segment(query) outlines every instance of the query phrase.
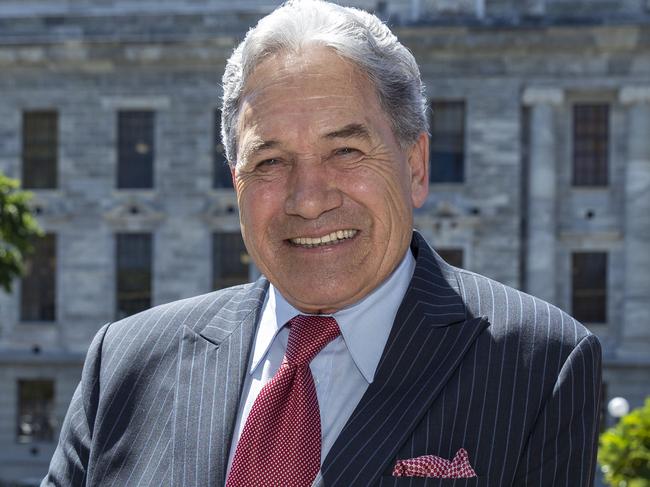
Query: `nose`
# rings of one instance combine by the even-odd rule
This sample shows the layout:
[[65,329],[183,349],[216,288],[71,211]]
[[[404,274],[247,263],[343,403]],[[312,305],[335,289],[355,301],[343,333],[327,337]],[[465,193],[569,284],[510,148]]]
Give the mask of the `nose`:
[[316,219],[324,213],[342,205],[342,195],[336,184],[335,179],[324,163],[312,161],[313,162],[297,163],[293,165],[289,179],[289,185],[285,208],[287,214],[300,216],[306,219]]

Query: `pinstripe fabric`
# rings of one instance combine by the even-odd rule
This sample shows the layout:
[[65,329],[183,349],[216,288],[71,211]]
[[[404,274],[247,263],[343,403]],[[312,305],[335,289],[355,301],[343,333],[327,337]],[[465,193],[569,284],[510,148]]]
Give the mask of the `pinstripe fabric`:
[[[417,261],[414,277],[400,309],[375,378],[322,466],[322,481],[314,484],[332,486],[367,485],[394,486],[592,486],[595,465],[595,443],[600,394],[600,346],[596,338],[569,316],[549,304],[478,275],[450,267],[434,254],[417,232],[412,245]],[[467,450],[477,479],[413,479],[391,477],[391,471],[396,459],[432,454],[451,459],[461,447]]]
[[81,485],[114,486],[192,486],[223,485],[227,456],[252,337],[267,285],[264,279],[256,283],[160,306],[102,328],[91,344],[82,375],[82,380],[74,395],[63,425],[59,444],[51,462],[49,473],[41,485],[74,486]]
[[[416,232],[412,246],[417,262],[412,282],[401,305],[374,379],[325,460],[315,485],[446,486],[591,486],[595,464],[595,440],[600,393],[600,348],[598,340],[572,318],[548,304],[483,277],[448,266],[436,256]],[[42,485],[161,486],[223,486],[229,447],[250,347],[267,284],[263,278],[256,283],[164,305],[103,327],[92,342],[81,379],[63,424],[60,441]],[[395,478],[390,475],[396,459],[432,454],[451,459],[461,446],[467,450],[477,478],[464,480]]]

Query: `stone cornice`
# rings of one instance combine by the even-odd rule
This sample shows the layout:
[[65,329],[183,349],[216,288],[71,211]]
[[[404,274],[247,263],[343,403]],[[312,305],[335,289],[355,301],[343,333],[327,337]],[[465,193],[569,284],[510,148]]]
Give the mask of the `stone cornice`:
[[564,102],[564,93],[562,89],[553,87],[537,87],[534,86],[525,88],[522,97],[522,101],[524,105],[537,105],[541,104],[560,105]]
[[131,109],[138,109],[161,110],[169,109],[171,105],[171,101],[169,96],[117,96],[107,97],[101,97],[101,106],[105,109],[120,109],[124,110]]
[[638,86],[627,86],[622,88],[619,93],[619,99],[620,103],[625,104],[650,103],[650,85],[640,85]]

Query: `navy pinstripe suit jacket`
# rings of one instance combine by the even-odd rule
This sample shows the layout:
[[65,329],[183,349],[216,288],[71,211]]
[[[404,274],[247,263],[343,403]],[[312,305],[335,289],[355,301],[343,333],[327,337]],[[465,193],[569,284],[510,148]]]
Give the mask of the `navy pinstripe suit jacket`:
[[[411,246],[417,261],[413,279],[399,310],[375,377],[326,459],[314,485],[339,486],[588,486],[593,482],[600,393],[600,346],[598,340],[576,321],[556,307],[481,276],[448,266],[416,232]],[[44,486],[223,486],[226,463],[251,343],[268,282],[261,278],[258,282],[160,306],[102,328],[92,342],[79,386],[74,394]],[[463,480],[394,478],[390,475],[396,459],[433,454],[451,459],[459,448],[466,448],[477,477]]]

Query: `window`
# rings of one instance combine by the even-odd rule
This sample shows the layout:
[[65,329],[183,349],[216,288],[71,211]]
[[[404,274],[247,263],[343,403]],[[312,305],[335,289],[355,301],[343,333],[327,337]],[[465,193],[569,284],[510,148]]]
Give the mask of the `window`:
[[121,319],[151,307],[152,254],[152,241],[151,234],[126,233],[117,235],[116,244],[117,283],[116,296],[116,318]]
[[54,382],[50,380],[18,380],[18,398],[17,439],[18,443],[51,442],[54,438],[55,423],[54,406]]
[[603,252],[577,252],[572,254],[572,314],[578,320],[585,323],[605,323],[607,319],[607,254]]
[[231,286],[248,282],[249,280],[249,265],[250,259],[248,255],[242,238],[240,232],[233,233],[215,233],[213,236],[213,289],[220,289]]
[[56,285],[56,235],[48,234],[34,241],[34,251],[28,258],[26,262],[26,271],[22,280],[21,291],[21,321],[55,321]]
[[23,113],[22,138],[22,184],[24,188],[35,189],[53,189],[58,187],[58,170],[57,166],[58,142],[58,114],[54,111],[32,111]]
[[453,102],[447,101],[439,102],[433,101],[431,105],[431,125],[430,164],[430,183],[462,183],[464,179],[464,161],[465,157],[464,150],[465,128],[465,102]]
[[463,267],[463,250],[456,248],[447,248],[445,249],[436,249],[438,254],[449,264],[456,267]]
[[118,177],[117,186],[121,189],[130,189],[139,188],[144,189],[153,187],[154,136],[154,113],[150,111],[119,111],[118,116]]
[[609,128],[609,106],[605,104],[576,104],[573,108],[573,186],[606,186],[608,182]]
[[221,110],[215,110],[213,128],[214,126],[213,141],[213,188],[231,188],[232,186],[231,174],[225,154],[225,149],[221,139]]

